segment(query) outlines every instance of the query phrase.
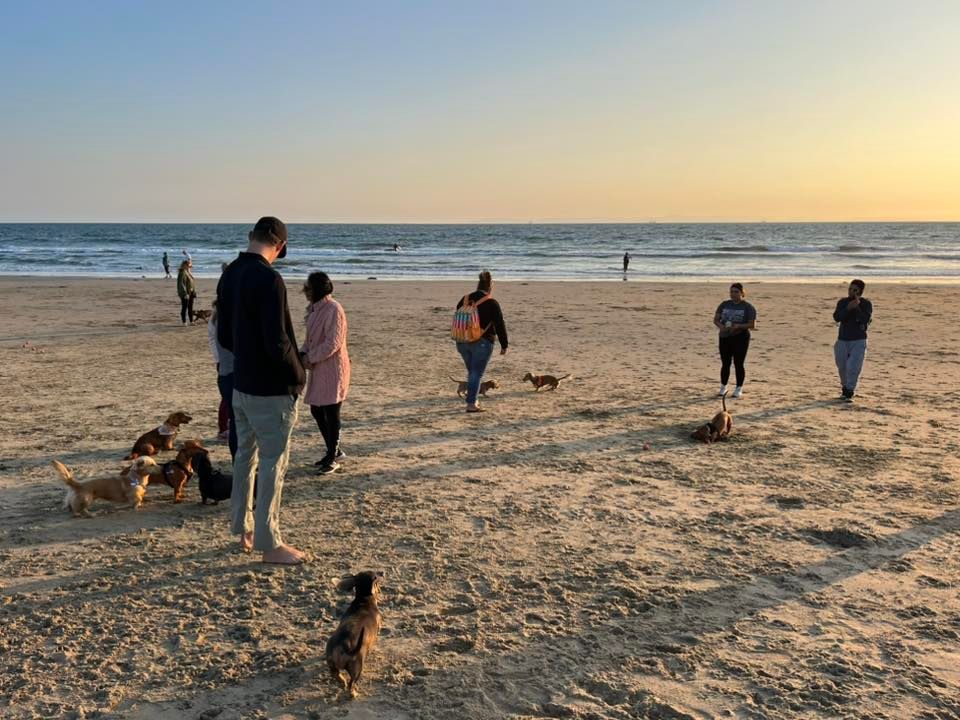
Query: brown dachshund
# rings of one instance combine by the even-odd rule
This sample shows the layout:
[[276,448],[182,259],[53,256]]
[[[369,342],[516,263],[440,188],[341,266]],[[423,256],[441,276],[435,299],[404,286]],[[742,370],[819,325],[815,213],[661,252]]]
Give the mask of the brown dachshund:
[[166,484],[173,488],[174,492],[173,499],[176,504],[183,501],[186,484],[194,473],[192,462],[193,457],[199,454],[209,452],[198,440],[188,440],[183,443],[175,459],[154,468],[150,474],[150,484]]
[[355,686],[361,676],[365,658],[376,642],[382,622],[382,618],[377,602],[380,592],[380,584],[383,574],[367,571],[343,579],[336,588],[343,593],[355,589],[355,597],[342,618],[338,627],[326,644],[326,659],[331,676],[339,683],[344,683],[340,673],[346,670],[350,679],[346,686],[352,699],[357,693]]
[[192,417],[182,412],[173,412],[161,426],[145,433],[136,441],[129,455],[123,459],[130,460],[142,456],[150,456],[155,455],[162,450],[174,450],[174,442],[181,426],[191,421]]
[[[500,386],[497,380],[490,380],[481,382],[479,389],[478,394],[482,396],[486,396],[487,392],[492,389],[499,389]],[[457,395],[463,399],[467,391],[468,382],[464,381],[460,381],[450,377],[451,381],[458,383]]]
[[134,463],[117,474],[83,481],[75,480],[71,471],[56,459],[52,463],[69,489],[64,499],[64,507],[70,509],[75,517],[91,517],[88,509],[95,498],[125,504],[137,509],[141,505],[148,481],[149,472],[157,467],[153,458],[143,457],[137,459]]
[[715,415],[711,421],[699,427],[691,434],[691,438],[709,444],[719,440],[725,440],[729,435],[732,430],[732,415],[727,411],[725,403],[725,395],[721,396],[722,404],[722,410]]
[[556,390],[561,381],[571,377],[570,373],[559,378],[551,375],[534,375],[528,371],[522,379],[522,381],[531,381],[537,393],[541,388],[546,387],[550,390]]

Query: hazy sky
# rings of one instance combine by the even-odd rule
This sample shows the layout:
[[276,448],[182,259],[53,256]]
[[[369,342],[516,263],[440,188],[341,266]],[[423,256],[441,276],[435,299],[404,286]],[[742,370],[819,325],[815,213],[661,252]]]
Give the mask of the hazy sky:
[[0,221],[248,221],[267,212],[294,221],[711,220],[960,220],[960,0],[861,0],[597,2],[528,1],[418,2],[111,2],[0,2],[0,22],[5,29],[0,55]]

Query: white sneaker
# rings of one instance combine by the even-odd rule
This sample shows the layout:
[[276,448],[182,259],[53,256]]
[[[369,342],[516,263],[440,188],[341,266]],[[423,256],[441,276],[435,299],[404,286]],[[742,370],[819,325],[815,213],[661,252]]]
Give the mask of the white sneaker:
[[723,384],[719,387],[718,396],[722,396],[726,394],[727,392],[727,385]]
[[732,396],[734,398],[740,398],[742,395],[743,390],[742,386],[736,386]]

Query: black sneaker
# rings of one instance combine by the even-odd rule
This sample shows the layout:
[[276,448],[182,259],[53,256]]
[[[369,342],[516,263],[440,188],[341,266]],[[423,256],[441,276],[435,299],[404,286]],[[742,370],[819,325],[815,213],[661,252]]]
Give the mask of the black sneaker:
[[[325,455],[324,457],[314,463],[315,466],[320,467],[330,464],[331,461],[329,455]],[[338,448],[334,457],[334,461],[340,461],[346,458],[347,456],[342,450]]]
[[320,475],[330,474],[334,472],[340,468],[339,464],[335,462],[329,463],[320,467],[317,474]]

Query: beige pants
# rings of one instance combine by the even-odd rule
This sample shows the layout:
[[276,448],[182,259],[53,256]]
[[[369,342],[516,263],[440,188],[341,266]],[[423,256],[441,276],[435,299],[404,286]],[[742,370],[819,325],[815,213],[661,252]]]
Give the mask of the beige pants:
[[[274,549],[283,543],[280,531],[279,516],[283,482],[289,459],[290,438],[298,416],[298,404],[296,396],[258,396],[250,395],[234,390],[233,403],[238,444],[233,466],[233,483],[231,499],[232,531],[235,535],[254,531],[254,550],[265,551]],[[254,481],[256,477],[256,510],[254,515]]]

